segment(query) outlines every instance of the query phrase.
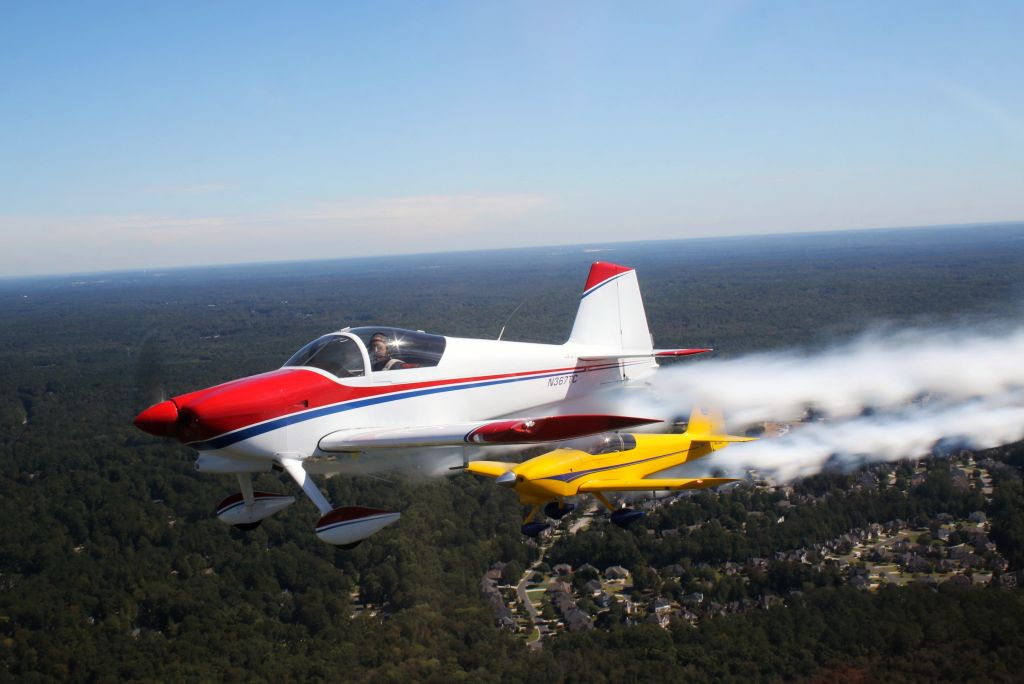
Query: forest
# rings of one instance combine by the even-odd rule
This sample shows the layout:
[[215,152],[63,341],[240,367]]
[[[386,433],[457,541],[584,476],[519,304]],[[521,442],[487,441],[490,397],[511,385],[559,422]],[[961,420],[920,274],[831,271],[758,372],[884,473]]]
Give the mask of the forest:
[[[791,347],[814,349],[880,324],[894,326],[1019,321],[1024,292],[1024,224],[577,246],[0,280],[0,556],[0,679],[8,681],[337,681],[608,682],[658,678],[664,681],[1017,681],[1024,662],[1024,593],[1013,587],[912,584],[867,592],[781,566],[762,581],[787,596],[785,604],[664,627],[606,619],[599,629],[558,635],[531,651],[520,637],[499,628],[479,586],[482,575],[496,563],[530,564],[536,551],[520,534],[521,510],[513,497],[496,495],[494,484],[462,475],[440,478],[409,471],[326,480],[329,499],[403,511],[401,521],[350,552],[321,544],[311,532],[317,513],[306,498],[247,534],[216,521],[212,507],[236,487],[230,478],[197,474],[190,449],[141,433],[130,423],[136,412],[159,398],[279,367],[298,347],[325,332],[349,325],[394,325],[450,335],[507,339],[559,343],[567,337],[589,263],[599,258],[636,267],[656,344],[715,348],[718,357]],[[679,565],[690,575],[673,580],[684,593],[701,563],[741,563],[831,539],[863,524],[985,512],[1008,574],[1024,571],[1024,449],[1015,445],[977,455],[994,463],[992,497],[954,486],[941,461],[914,485],[908,470],[900,490],[856,487],[857,473],[828,473],[792,484],[799,502],[781,525],[760,524],[752,513],[776,511],[779,493],[741,488],[701,494],[660,510],[626,531],[599,524],[553,546],[548,563],[624,565],[660,583],[663,567]],[[288,479],[265,474],[257,488],[293,493]],[[720,585],[722,601],[738,590]]]

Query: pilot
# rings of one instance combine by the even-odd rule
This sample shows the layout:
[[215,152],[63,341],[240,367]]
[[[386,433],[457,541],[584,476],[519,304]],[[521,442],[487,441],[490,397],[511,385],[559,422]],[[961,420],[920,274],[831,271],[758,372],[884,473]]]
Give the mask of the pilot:
[[414,367],[414,364],[408,364],[399,359],[391,357],[388,344],[388,338],[382,333],[377,332],[373,335],[370,341],[370,352],[371,367],[373,371],[380,371]]

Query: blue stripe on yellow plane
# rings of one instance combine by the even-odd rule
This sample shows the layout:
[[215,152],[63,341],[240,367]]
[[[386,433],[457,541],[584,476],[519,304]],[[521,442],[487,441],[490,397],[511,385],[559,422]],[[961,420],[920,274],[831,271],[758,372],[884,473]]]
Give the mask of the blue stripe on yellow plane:
[[694,407],[684,434],[646,434],[610,433],[574,442],[518,464],[494,461],[473,461],[465,466],[469,472],[494,478],[498,484],[513,489],[522,503],[533,506],[523,525],[523,533],[534,537],[546,528],[548,524],[534,521],[542,509],[550,518],[561,518],[575,507],[565,499],[590,493],[611,512],[611,521],[622,526],[640,517],[641,513],[628,508],[616,509],[605,496],[605,492],[693,490],[718,486],[737,480],[733,478],[653,478],[647,477],[703,457],[732,443],[752,441],[751,437],[741,437],[724,434],[724,424],[720,412]]

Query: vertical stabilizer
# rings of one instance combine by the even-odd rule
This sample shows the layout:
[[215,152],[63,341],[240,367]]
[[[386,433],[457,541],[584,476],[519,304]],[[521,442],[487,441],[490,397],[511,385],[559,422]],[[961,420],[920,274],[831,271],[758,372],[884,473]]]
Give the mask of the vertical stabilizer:
[[594,262],[589,273],[569,341],[576,344],[606,348],[617,351],[654,351],[636,274],[633,269],[606,262]]
[[712,409],[695,403],[691,412],[687,426],[686,433],[696,440],[712,435],[723,435],[725,427],[723,415],[720,409]]
[[725,447],[731,443],[754,441],[754,438],[729,435],[725,433],[725,425],[722,411],[717,408],[709,408],[697,402],[692,409],[685,433],[691,440],[691,447],[687,460],[694,460]]

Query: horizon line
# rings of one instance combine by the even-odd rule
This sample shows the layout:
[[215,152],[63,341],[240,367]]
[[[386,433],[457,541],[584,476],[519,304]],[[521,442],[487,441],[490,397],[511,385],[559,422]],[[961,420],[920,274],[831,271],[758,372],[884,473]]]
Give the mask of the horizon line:
[[815,236],[894,231],[911,231],[927,229],[951,230],[978,227],[1001,227],[1024,226],[1024,218],[1014,220],[969,222],[946,224],[922,224],[814,230],[799,230],[769,233],[734,233],[724,235],[606,241],[598,242],[548,243],[507,247],[454,249],[438,251],[369,254],[357,256],[324,257],[307,259],[262,260],[238,262],[214,262],[202,264],[162,266],[149,266],[91,271],[76,271],[11,275],[0,275],[0,283],[11,283],[19,281],[37,281],[75,277],[92,277],[104,275],[117,275],[178,272],[182,271],[264,266],[274,266],[371,260],[385,258],[401,258],[436,255],[482,253],[551,248],[579,248],[597,245],[637,245],[658,243],[742,239],[767,239],[796,236]]

